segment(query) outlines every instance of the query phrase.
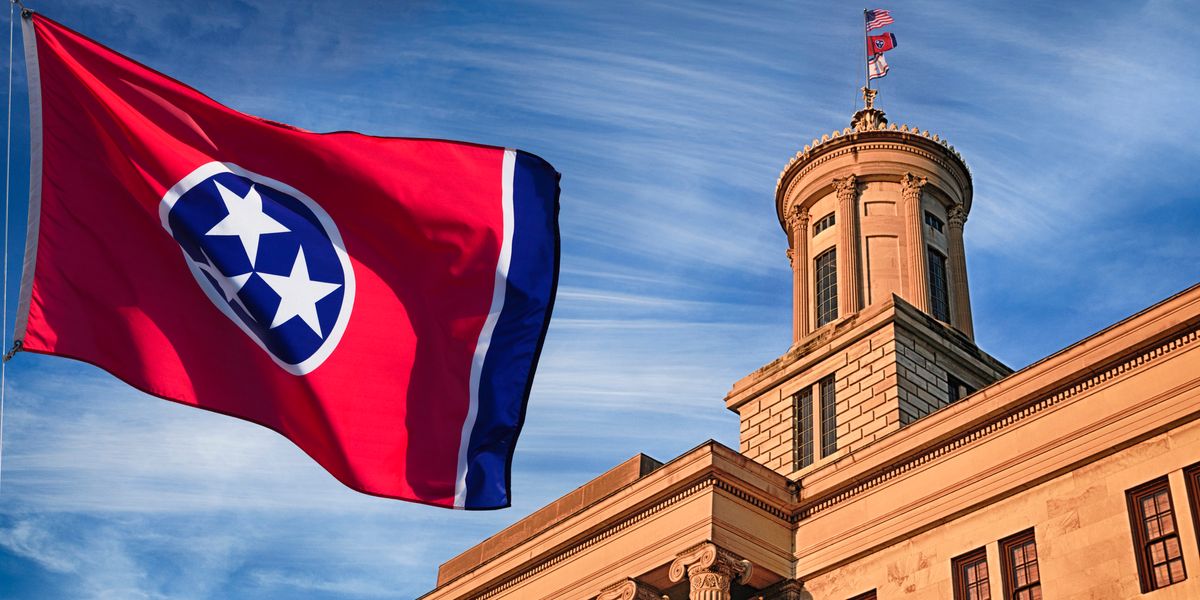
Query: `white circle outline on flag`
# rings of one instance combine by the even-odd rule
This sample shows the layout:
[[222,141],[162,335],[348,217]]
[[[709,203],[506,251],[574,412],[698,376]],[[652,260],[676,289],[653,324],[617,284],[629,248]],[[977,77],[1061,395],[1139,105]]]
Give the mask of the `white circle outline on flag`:
[[213,161],[200,166],[167,190],[160,203],[159,210],[160,221],[165,230],[175,239],[174,233],[169,225],[169,215],[178,199],[198,184],[217,174],[232,173],[286,193],[303,203],[317,218],[333,246],[343,270],[345,279],[343,300],[337,319],[328,336],[314,354],[300,363],[290,364],[279,359],[233,310],[223,296],[219,295],[180,245],[180,250],[186,264],[201,288],[212,302],[252,340],[259,345],[276,364],[290,374],[301,376],[311,372],[321,365],[336,348],[346,328],[353,305],[355,293],[355,279],[353,270],[341,236],[332,219],[319,204],[295,188],[278,180],[252,172],[235,164]]

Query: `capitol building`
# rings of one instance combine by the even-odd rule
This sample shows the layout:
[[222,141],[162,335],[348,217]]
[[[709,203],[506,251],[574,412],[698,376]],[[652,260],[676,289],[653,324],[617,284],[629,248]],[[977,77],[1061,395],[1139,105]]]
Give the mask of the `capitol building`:
[[640,454],[441,565],[436,586],[424,600],[680,600],[1121,599],[1196,600],[1200,590],[1200,286],[1182,292],[1016,372],[975,345],[964,242],[972,201],[972,176],[963,157],[935,132],[889,121],[869,90],[849,127],[816,138],[788,161],[775,190],[775,210],[787,238],[793,285],[792,344],[778,357],[734,383],[723,401],[740,422],[740,445],[735,449],[710,440],[665,463]]

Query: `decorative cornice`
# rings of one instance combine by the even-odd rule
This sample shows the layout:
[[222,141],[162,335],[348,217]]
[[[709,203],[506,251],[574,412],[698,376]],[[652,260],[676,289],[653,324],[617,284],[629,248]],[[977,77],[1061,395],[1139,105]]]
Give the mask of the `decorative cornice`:
[[714,486],[717,480],[714,476],[709,475],[684,489],[608,527],[560,552],[554,554],[492,587],[480,594],[472,596],[472,600],[483,600],[490,598],[547,569],[626,529],[631,526],[697,493]]
[[855,123],[855,127],[849,127],[823,135],[820,139],[814,138],[810,144],[805,146],[791,158],[780,174],[780,182],[789,169],[798,162],[802,162],[818,154],[817,150],[821,145],[844,137],[851,138],[858,137],[862,134],[881,132],[907,134],[906,136],[921,137],[932,141],[949,150],[952,155],[958,158],[963,167],[969,169],[960,153],[953,146],[936,134],[932,134],[927,130],[922,131],[917,127],[904,124],[898,126],[894,123],[888,124],[885,118],[880,122],[875,122],[869,126],[865,123]]
[[[849,138],[864,138],[869,141],[850,140],[839,148],[820,153],[798,153],[780,175],[776,188],[777,210],[781,211],[781,217],[787,218],[782,214],[783,203],[794,194],[796,188],[809,172],[826,162],[847,154],[852,154],[868,150],[890,150],[907,152],[930,161],[946,169],[952,176],[962,192],[969,197],[973,188],[970,171],[962,157],[946,144],[941,142],[952,152],[936,154],[911,143],[915,134],[894,134],[889,130],[850,135]],[[798,162],[804,164],[795,171],[789,174]],[[951,156],[958,160],[947,160]],[[887,141],[888,137],[896,141]],[[959,178],[960,171],[963,177]]]
[[597,595],[595,600],[662,600],[667,597],[658,590],[648,585],[632,579],[628,579],[606,587]]

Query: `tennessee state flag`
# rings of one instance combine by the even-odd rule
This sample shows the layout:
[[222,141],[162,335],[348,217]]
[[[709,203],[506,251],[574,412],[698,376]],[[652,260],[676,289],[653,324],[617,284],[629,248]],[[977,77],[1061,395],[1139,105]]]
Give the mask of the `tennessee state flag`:
[[23,18],[33,130],[29,230],[16,336],[22,350],[83,360],[152,395],[259,423],[289,438],[344,484],[366,493],[447,507],[485,509],[510,506],[510,465],[554,299],[558,269],[558,172],[534,155],[496,147],[447,141],[374,137],[351,132],[319,134],[242,114],[40,15]]
[[898,45],[895,35],[890,33],[883,33],[885,34],[867,36],[868,44],[868,53],[871,55],[880,55],[894,48]]

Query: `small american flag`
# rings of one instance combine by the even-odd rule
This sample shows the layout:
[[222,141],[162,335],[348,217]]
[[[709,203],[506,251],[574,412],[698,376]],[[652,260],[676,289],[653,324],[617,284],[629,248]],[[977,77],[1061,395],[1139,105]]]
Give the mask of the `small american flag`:
[[879,54],[870,57],[868,61],[868,80],[884,77],[888,72],[889,68],[883,54]]
[[876,29],[881,28],[894,22],[888,10],[881,9],[865,10],[866,30],[869,31]]

